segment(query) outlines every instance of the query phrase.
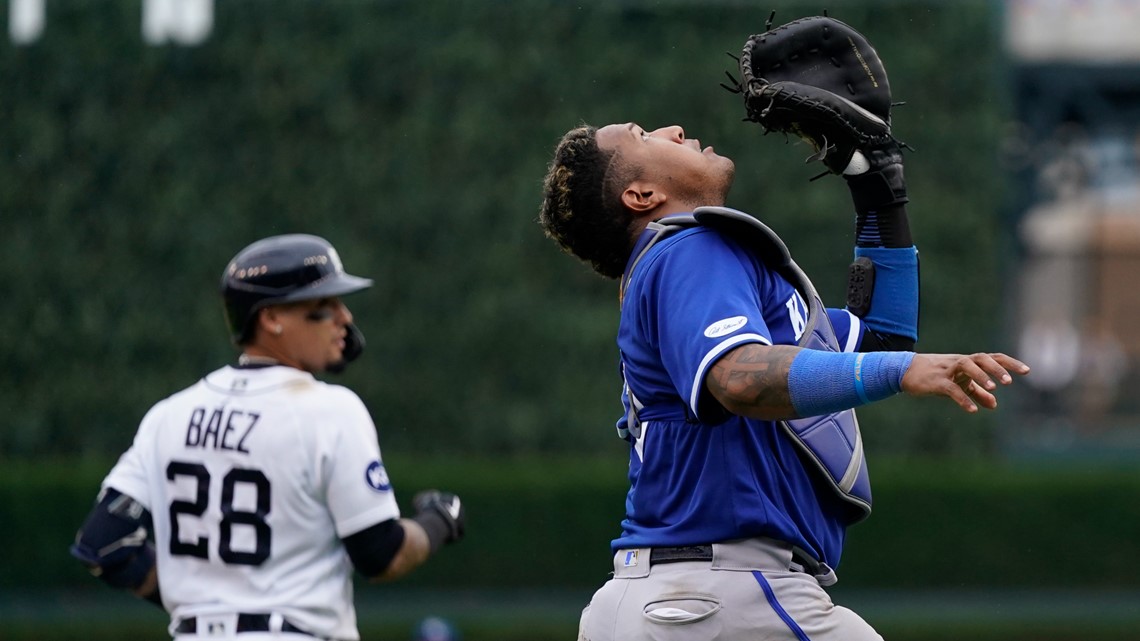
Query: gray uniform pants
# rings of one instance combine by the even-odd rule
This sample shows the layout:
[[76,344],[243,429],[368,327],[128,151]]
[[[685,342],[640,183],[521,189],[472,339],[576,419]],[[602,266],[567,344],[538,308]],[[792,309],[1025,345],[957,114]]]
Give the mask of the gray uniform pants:
[[824,565],[827,574],[817,577],[798,570],[788,544],[766,539],[750,539],[713,545],[712,561],[684,561],[649,565],[650,549],[618,550],[614,560],[615,576],[600,588],[582,614],[577,641],[883,641],[879,634],[851,610],[834,605],[819,581],[834,582],[834,574]]

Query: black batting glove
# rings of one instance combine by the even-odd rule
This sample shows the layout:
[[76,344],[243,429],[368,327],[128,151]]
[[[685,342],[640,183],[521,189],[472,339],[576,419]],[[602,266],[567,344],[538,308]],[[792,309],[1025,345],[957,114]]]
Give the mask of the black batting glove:
[[454,494],[433,489],[421,491],[414,496],[413,503],[415,514],[412,519],[423,527],[428,536],[432,553],[444,544],[456,542],[463,538],[465,531],[465,510],[458,496]]

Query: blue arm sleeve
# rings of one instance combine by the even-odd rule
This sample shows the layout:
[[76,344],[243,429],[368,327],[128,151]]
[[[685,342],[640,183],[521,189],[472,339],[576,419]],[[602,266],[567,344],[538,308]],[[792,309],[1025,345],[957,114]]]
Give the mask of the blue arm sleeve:
[[905,248],[855,247],[855,258],[866,257],[874,264],[874,288],[869,312],[862,320],[872,331],[903,336],[916,341],[918,337],[919,297],[918,249],[913,246]]
[[789,370],[788,383],[791,402],[799,417],[818,416],[848,409],[887,398],[901,391],[901,381],[914,356],[912,352],[837,353],[804,349],[795,357]]

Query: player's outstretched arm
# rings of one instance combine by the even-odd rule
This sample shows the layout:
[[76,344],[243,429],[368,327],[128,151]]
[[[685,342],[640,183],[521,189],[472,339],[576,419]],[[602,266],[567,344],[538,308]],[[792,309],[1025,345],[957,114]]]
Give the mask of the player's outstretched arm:
[[734,414],[765,420],[778,420],[824,415],[888,398],[901,392],[914,396],[946,396],[971,413],[980,407],[994,409],[998,405],[993,392],[999,383],[1006,385],[1012,382],[1012,374],[1025,375],[1030,367],[1006,354],[916,354],[912,352],[838,353],[781,345],[773,346],[751,343],[734,348],[717,360],[706,375],[705,384],[708,391],[725,409]]

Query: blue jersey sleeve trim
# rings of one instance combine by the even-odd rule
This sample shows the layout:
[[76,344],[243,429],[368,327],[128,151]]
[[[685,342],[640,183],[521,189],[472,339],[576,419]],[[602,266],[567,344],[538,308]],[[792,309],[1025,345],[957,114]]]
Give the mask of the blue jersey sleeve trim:
[[865,326],[861,319],[846,308],[826,308],[826,317],[830,322],[836,338],[839,343],[838,347],[840,352],[857,352],[864,336]]
[[874,289],[869,313],[862,320],[874,331],[902,336],[915,340],[918,336],[919,281],[918,274],[918,252],[914,246],[906,248],[856,247],[855,258],[866,257],[874,264]]
[[848,335],[842,350],[844,352],[853,352],[857,351],[864,329],[862,321],[858,317],[846,310],[843,311],[850,317],[850,323]]
[[718,344],[705,355],[698,368],[693,383],[689,401],[690,407],[694,415],[699,417],[698,404],[705,377],[708,369],[714,361],[731,348],[743,343],[750,342],[771,345],[771,340],[759,334],[753,333],[748,333],[731,337]]
[[901,381],[914,356],[912,352],[836,353],[804,349],[793,360],[788,376],[789,396],[797,415],[801,417],[826,415],[887,398],[901,391]]

